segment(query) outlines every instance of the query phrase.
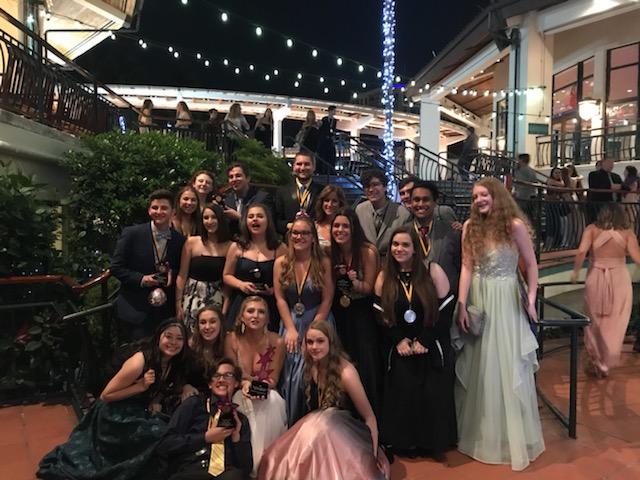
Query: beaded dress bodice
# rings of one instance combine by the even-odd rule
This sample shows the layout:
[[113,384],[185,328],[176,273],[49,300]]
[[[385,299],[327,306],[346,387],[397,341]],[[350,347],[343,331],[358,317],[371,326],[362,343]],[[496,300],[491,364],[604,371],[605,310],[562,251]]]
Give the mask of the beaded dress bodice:
[[509,278],[513,278],[517,267],[519,255],[517,250],[509,246],[497,246],[487,251],[484,257],[480,263],[474,265],[474,274],[484,278],[504,279]]

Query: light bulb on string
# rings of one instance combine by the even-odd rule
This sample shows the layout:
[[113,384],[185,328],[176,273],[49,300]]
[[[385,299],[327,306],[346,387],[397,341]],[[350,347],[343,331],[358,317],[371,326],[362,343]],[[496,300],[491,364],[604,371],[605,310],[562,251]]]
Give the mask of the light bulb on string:
[[381,78],[382,76],[382,72],[380,71],[378,71],[376,75],[378,77],[376,78]]
[[340,82],[341,86],[345,86],[346,84],[346,82],[343,78]]
[[279,75],[279,71],[278,69],[274,69],[273,72],[274,76],[275,76]]
[[400,76],[396,76],[395,79],[396,82],[400,82],[401,81],[401,77]]
[[320,83],[324,83],[325,81],[324,77],[322,76],[320,76],[319,79]]
[[339,57],[336,60],[337,65],[340,66],[343,64],[343,59]]
[[227,22],[229,18],[228,14],[226,12],[222,12],[220,17],[221,17],[222,22]]
[[188,0],[181,0],[182,5],[186,5],[188,4]]
[[354,99],[358,98],[358,94],[357,92],[353,92],[352,97]]
[[430,84],[428,83],[426,84],[425,84],[424,88],[425,90],[429,90],[430,88]]
[[299,80],[303,78],[303,75],[301,73],[297,73],[297,77]]
[[110,36],[111,40],[116,40],[116,35],[113,33],[111,33]]
[[139,40],[138,42],[141,47],[144,42],[144,41],[143,39],[139,39]]
[[269,81],[271,77],[270,76],[269,74],[265,74],[264,79],[268,81]]
[[318,56],[318,50],[314,48],[311,53],[311,54],[314,58]]
[[226,66],[230,65],[229,64],[229,60],[225,58],[224,60],[223,58],[223,64]]
[[258,25],[255,29],[255,32],[257,36],[261,36],[263,32],[262,28],[259,26]]
[[292,48],[294,44],[293,40],[289,38],[286,41],[286,43],[287,47]]
[[411,82],[411,86],[415,86],[416,83],[415,80],[412,80]]
[[210,66],[210,62],[209,60],[205,60],[204,63],[205,67],[209,67]]
[[174,50],[172,46],[169,46],[168,49],[168,50],[171,54]]
[[179,52],[175,51],[173,54],[174,58],[177,58],[175,59],[179,58]]
[[298,88],[300,84],[299,81],[296,80],[294,83],[294,87]]
[[364,72],[364,67],[361,63],[359,66],[358,64],[358,70],[360,73]]
[[362,86],[363,89],[366,89],[367,87],[367,83],[365,82],[363,82],[361,86]]
[[236,67],[234,71],[237,76],[240,72],[240,68]]
[[328,94],[329,92],[329,88],[327,87],[325,87],[323,91],[324,91],[325,94]]
[[148,46],[146,42],[143,42],[141,46],[142,46],[143,49],[146,49]]
[[202,57],[200,53],[198,53],[197,52],[196,57],[199,61],[201,58]]
[[254,65],[252,64],[249,65],[249,70],[252,71],[255,69]]

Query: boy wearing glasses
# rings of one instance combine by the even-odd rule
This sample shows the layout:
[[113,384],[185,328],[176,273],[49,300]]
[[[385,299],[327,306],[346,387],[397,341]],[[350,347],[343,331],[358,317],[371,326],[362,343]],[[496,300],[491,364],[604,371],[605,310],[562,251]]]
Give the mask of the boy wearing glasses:
[[355,210],[368,241],[376,246],[381,256],[385,258],[387,254],[392,232],[397,228],[405,224],[410,216],[410,212],[402,205],[390,201],[387,197],[387,189],[388,179],[382,170],[372,169],[364,171],[361,176],[361,180],[367,200],[357,206]]
[[212,366],[209,387],[212,394],[208,397],[193,396],[183,401],[170,420],[167,432],[157,448],[158,454],[166,460],[169,465],[170,480],[206,480],[214,478],[220,480],[241,480],[249,476],[253,466],[250,426],[246,417],[235,410],[236,405],[230,403],[230,399],[237,388],[242,377],[241,370],[228,358],[223,358]]

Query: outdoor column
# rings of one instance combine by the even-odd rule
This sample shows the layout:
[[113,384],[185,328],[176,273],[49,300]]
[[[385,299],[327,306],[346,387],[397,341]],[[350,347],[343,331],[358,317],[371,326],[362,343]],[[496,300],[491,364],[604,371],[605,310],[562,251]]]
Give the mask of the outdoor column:
[[[431,100],[429,94],[424,94],[421,96],[420,113],[420,146],[436,154],[439,153],[440,115],[440,102]],[[430,168],[426,163],[433,160],[429,160],[423,156],[420,156],[417,172],[422,179],[427,180],[438,180],[435,178],[430,178],[432,175],[427,172],[436,172],[437,168]]]
[[283,119],[286,117],[290,110],[290,107],[286,106],[277,109],[273,109],[273,140],[272,149],[276,151],[277,153],[281,153],[283,144],[282,135],[283,130],[282,125]]
[[[550,123],[545,119],[551,115],[553,67],[553,36],[545,37],[537,31],[537,12],[530,12],[524,16],[523,21],[517,28],[519,32],[519,47],[515,44],[511,46],[509,58],[509,90],[507,102],[509,115],[507,120],[508,130],[506,150],[515,155],[522,153],[529,153],[534,159],[536,155],[536,136],[549,134]],[[540,86],[546,87],[542,89],[531,89]]]

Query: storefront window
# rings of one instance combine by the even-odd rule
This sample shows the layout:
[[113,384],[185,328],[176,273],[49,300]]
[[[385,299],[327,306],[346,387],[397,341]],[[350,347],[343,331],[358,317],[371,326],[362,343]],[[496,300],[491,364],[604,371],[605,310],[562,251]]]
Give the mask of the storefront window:
[[638,109],[639,71],[640,54],[639,43],[613,49],[608,51],[606,120],[606,126],[613,127],[635,126],[638,122]]

